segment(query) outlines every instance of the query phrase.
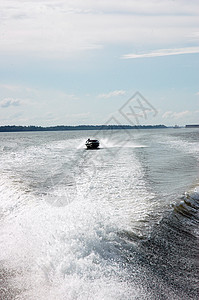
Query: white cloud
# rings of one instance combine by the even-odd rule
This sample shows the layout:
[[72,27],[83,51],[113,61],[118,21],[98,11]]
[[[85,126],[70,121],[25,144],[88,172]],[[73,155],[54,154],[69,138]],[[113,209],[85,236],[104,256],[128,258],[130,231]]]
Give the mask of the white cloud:
[[5,108],[12,106],[20,106],[22,103],[22,101],[18,99],[10,98],[4,98],[4,99],[0,101],[0,107]]
[[[86,14],[91,12],[96,13],[123,12],[129,13],[131,12],[136,13],[155,14],[159,13],[166,14],[182,13],[189,14],[197,14],[196,9],[198,6],[197,0],[193,0],[188,2],[188,4],[186,0],[177,0],[173,1],[169,0],[161,1],[163,0],[150,0],[152,1],[144,0],[139,1],[135,0],[126,0],[122,2],[119,0],[102,0],[98,1],[88,0],[69,0],[65,1],[49,0],[45,1],[37,0],[29,0],[28,2],[34,5],[36,1],[39,5],[39,9],[43,8],[49,8],[52,10],[61,10],[68,14],[73,13],[84,13]],[[23,4],[28,0],[22,0]],[[17,2],[11,0],[8,2]]]
[[175,112],[173,113],[173,117],[177,119],[179,119],[192,114],[193,113],[187,110],[186,111],[178,112],[179,113]]
[[142,58],[157,57],[164,56],[177,55],[186,54],[199,53],[199,47],[186,47],[186,48],[162,49],[156,50],[148,53],[140,54],[127,54],[122,56],[123,59],[129,59]]
[[[8,82],[4,84],[0,84],[0,94],[3,96],[0,100],[0,116],[1,124],[4,125],[8,122],[13,124],[13,122],[17,125],[41,125],[45,126],[46,124],[50,125],[63,124],[72,124],[76,121],[78,125],[78,117],[81,122],[89,118],[85,113],[86,108],[78,104],[83,100],[76,95],[70,92],[63,90],[57,90],[52,87],[47,89],[41,88],[32,88],[31,86],[21,85],[13,85]],[[77,116],[71,117],[75,110]],[[18,114],[23,110],[23,115]]]
[[38,90],[37,89],[26,86],[21,85],[5,84],[0,84],[0,92],[3,93],[1,92],[9,93],[14,94],[12,93],[18,94],[22,93],[25,94],[26,92],[27,96],[29,94],[37,94],[38,92]]
[[173,114],[173,112],[172,111],[168,111],[166,112],[165,112],[162,116],[163,119],[167,119],[171,117]]
[[[8,100],[12,102],[15,100],[19,101],[18,97],[19,99],[23,98],[25,100],[20,100],[20,104],[28,103],[29,104],[33,104],[36,100],[38,97],[41,101],[41,98],[46,98],[48,95],[50,100],[51,97],[58,98],[69,100],[76,100],[80,99],[77,96],[77,95],[64,92],[65,91],[50,89],[47,90],[43,89],[38,89],[23,85],[2,84],[0,84],[0,93],[8,96],[1,101],[5,102]],[[13,95],[13,93],[16,95],[17,99],[15,99],[10,95]],[[13,105],[12,103],[9,104]]]
[[186,110],[187,111],[177,112],[169,111],[165,112],[162,116],[163,119],[179,119],[189,116],[193,114],[193,112]]
[[118,96],[125,95],[126,92],[123,90],[116,90],[105,94],[101,94],[97,96],[100,98],[105,98],[105,99]]
[[15,92],[15,91],[19,91],[20,89],[20,87],[16,85],[8,84],[0,84],[0,88],[3,89]]
[[197,15],[199,10],[199,1],[172,1],[168,0],[162,1],[153,0],[151,1],[141,0],[143,1],[128,0],[124,1],[116,0],[105,1],[77,0],[59,1],[55,0],[41,1],[22,1],[12,0],[8,1],[2,0],[0,6],[2,24],[1,33],[1,51],[4,53],[23,53],[25,52],[30,55],[54,56],[65,56],[84,50],[100,49],[107,45],[123,44],[134,45],[134,48],[143,48],[143,44],[150,46],[155,44],[158,47],[165,47],[166,44],[173,45],[186,43],[190,41],[193,43],[198,41],[198,29],[199,19]]

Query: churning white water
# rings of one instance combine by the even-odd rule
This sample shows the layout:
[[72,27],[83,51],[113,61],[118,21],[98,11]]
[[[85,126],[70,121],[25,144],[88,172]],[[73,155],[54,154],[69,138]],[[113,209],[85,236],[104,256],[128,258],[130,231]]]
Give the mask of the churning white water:
[[[168,285],[160,271],[157,275],[151,266],[155,266],[154,258],[148,258],[150,251],[147,243],[151,243],[155,226],[161,225],[161,220],[173,210],[172,205],[177,205],[183,193],[198,185],[198,140],[199,131],[192,129],[171,129],[154,130],[127,130],[96,132],[92,131],[62,132],[1,133],[0,182],[0,218],[1,225],[0,248],[0,267],[3,278],[2,299],[115,299],[170,299],[189,299],[190,293],[195,300],[195,283],[190,283],[190,290],[179,290],[178,285]],[[85,150],[84,142],[89,137],[96,137],[101,141],[100,150]],[[161,271],[160,254],[156,260]],[[178,251],[176,244],[172,241],[174,250]],[[174,263],[178,268],[178,257]],[[165,258],[164,264],[170,263]],[[197,191],[194,193],[197,202]]]

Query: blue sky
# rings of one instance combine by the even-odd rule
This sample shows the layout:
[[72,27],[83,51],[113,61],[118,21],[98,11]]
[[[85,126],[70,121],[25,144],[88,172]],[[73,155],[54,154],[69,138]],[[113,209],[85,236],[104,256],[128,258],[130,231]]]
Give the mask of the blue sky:
[[[0,4],[0,125],[40,125],[44,126],[57,125],[102,124],[107,123],[113,116],[118,123],[128,124],[128,120],[121,114],[120,109],[138,90],[147,101],[141,100],[148,108],[146,114],[134,110],[138,117],[132,115],[132,123],[149,124],[181,125],[195,123],[199,123],[199,24],[199,1],[167,0],[142,1],[126,0],[111,0],[107,1],[87,0],[35,0],[2,0]],[[134,98],[131,107],[138,107]],[[154,108],[156,112],[155,117],[149,105]]]

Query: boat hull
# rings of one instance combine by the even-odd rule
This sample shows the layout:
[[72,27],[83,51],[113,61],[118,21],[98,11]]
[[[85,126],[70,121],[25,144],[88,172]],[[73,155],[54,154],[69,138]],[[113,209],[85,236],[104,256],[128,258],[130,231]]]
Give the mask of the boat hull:
[[99,141],[97,140],[90,140],[86,141],[86,144],[85,144],[88,150],[89,149],[97,149],[99,146]]

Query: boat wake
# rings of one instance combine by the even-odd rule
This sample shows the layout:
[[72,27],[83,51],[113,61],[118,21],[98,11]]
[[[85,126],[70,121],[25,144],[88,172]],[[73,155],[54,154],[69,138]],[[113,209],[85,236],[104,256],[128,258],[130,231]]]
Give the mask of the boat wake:
[[198,269],[197,265],[198,253],[199,194],[197,189],[191,193],[185,193],[180,203],[176,204],[152,229],[148,236],[137,235],[135,231],[127,231],[119,229],[114,220],[110,220],[111,211],[107,212],[107,208],[101,206],[99,212],[93,202],[73,202],[63,210],[59,208],[49,206],[46,202],[37,201],[36,205],[27,205],[28,195],[26,199],[26,206],[24,193],[16,197],[16,207],[8,208],[10,214],[3,226],[4,245],[1,243],[1,259],[2,265],[1,272],[6,279],[6,286],[1,294],[6,295],[7,299],[13,299],[17,295],[18,299],[132,299],[185,299],[197,299],[198,291]]

